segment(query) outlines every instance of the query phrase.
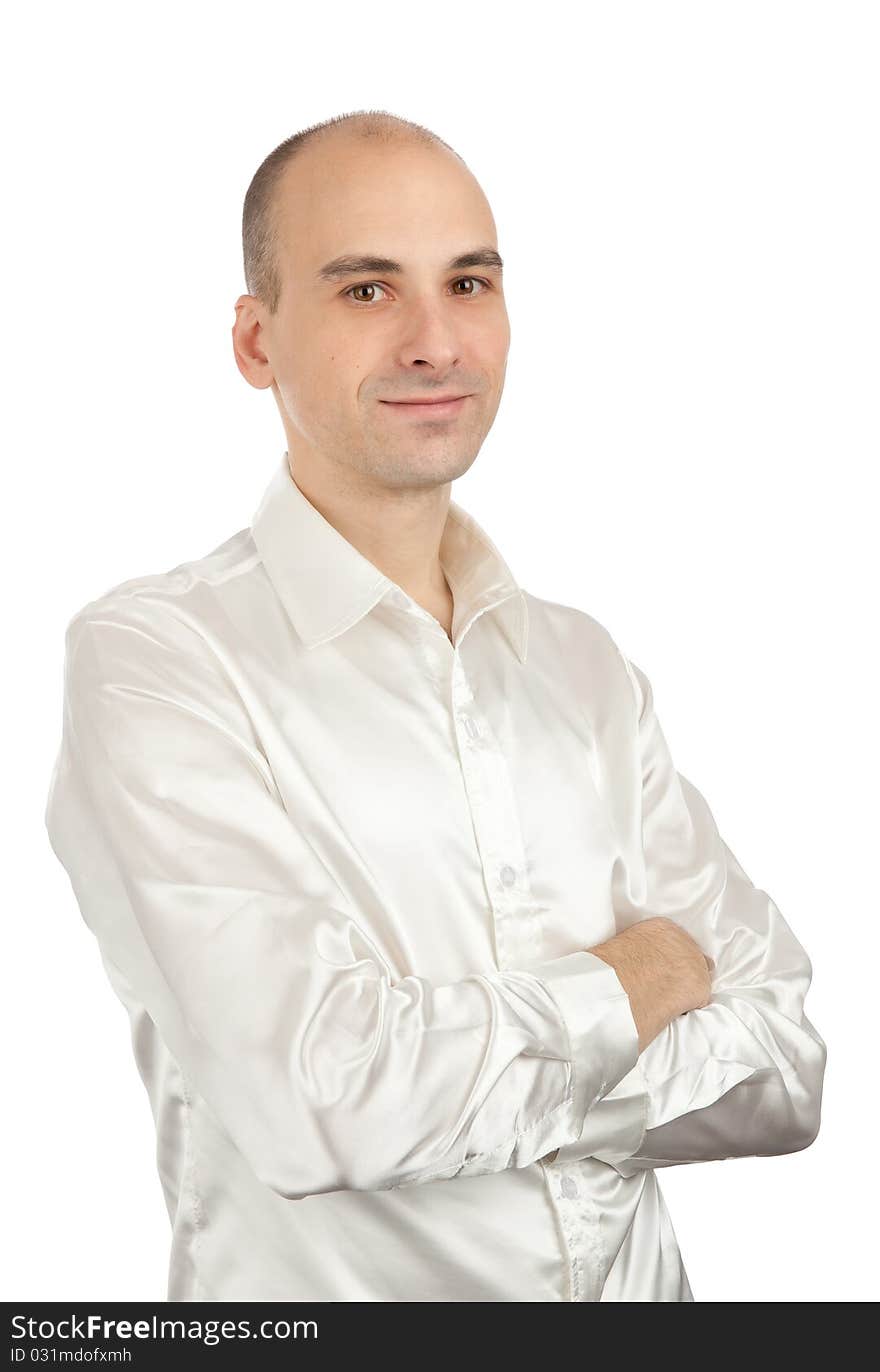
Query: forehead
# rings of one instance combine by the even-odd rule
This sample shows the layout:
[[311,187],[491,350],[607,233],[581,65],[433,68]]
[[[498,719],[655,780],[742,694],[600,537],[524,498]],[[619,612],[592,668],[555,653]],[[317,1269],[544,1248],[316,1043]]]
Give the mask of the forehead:
[[307,148],[286,167],[278,186],[276,222],[280,246],[288,263],[314,276],[325,263],[350,252],[369,253],[396,259],[404,268],[431,265],[441,268],[463,246],[495,243],[495,222],[484,193],[470,171],[449,150],[417,145],[377,145],[349,137],[322,139]]

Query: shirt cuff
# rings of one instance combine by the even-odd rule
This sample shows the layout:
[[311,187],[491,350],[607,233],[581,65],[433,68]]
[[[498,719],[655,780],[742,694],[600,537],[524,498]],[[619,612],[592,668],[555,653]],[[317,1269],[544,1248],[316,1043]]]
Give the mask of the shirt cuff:
[[[531,966],[527,969],[541,981],[556,1003],[568,1031],[573,1076],[571,1117],[577,1133],[560,1146],[558,1158],[586,1156],[594,1151],[591,1143],[608,1148],[614,1154],[627,1146],[643,1126],[647,1111],[647,1091],[638,1063],[639,1052],[638,1033],[628,996],[613,967],[594,954],[584,950]],[[598,1123],[592,1133],[588,1128],[596,1102],[614,1095],[602,1117],[607,1124],[603,1132]]]
[[596,1102],[588,1112],[579,1138],[560,1147],[554,1157],[552,1153],[545,1156],[544,1160],[561,1164],[586,1157],[593,1157],[612,1166],[623,1163],[637,1153],[644,1141],[651,1101],[650,1091],[639,1058],[629,1073],[609,1092]]

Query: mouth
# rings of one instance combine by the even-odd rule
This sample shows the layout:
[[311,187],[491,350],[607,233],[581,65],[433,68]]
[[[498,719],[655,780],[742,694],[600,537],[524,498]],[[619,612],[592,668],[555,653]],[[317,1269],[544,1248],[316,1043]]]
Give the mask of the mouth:
[[450,397],[433,400],[425,400],[414,402],[379,401],[391,411],[415,417],[436,419],[452,417],[461,412],[470,394],[457,397]]

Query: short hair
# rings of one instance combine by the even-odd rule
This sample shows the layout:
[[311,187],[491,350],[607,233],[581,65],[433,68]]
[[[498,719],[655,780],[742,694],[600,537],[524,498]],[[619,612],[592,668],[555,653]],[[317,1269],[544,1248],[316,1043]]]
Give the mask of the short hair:
[[285,139],[263,161],[252,178],[244,199],[242,222],[244,272],[248,293],[261,300],[273,316],[280,301],[282,281],[278,260],[277,189],[283,173],[291,161],[309,144],[335,128],[346,127],[364,139],[381,143],[410,142],[425,146],[445,148],[464,161],[454,149],[434,132],[422,125],[382,110],[359,110],[335,116],[312,125]]

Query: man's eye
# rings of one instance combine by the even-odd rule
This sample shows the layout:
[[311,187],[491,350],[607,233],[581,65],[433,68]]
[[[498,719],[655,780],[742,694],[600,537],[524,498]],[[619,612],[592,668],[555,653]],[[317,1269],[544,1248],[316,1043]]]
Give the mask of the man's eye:
[[[460,278],[453,284],[458,284],[461,282],[470,282],[478,285],[482,287],[488,288],[489,283],[480,278],[468,277]],[[466,295],[470,296],[481,293],[482,291],[478,292],[471,290],[466,293]]]
[[[377,283],[361,283],[348,289],[344,294],[349,295],[355,291],[380,290],[384,289]],[[372,299],[368,300],[359,300],[355,303],[362,303],[366,304],[373,303]]]
[[[344,294],[359,304],[369,304],[374,303],[374,297],[367,299],[361,298],[357,299],[352,292],[384,290],[381,284],[374,282],[360,283],[347,289]],[[457,285],[463,282],[470,282],[485,288],[489,288],[489,283],[480,278],[464,277],[456,280],[453,284]],[[467,298],[483,292],[472,289],[462,294]],[[453,292],[461,295],[461,292]]]

